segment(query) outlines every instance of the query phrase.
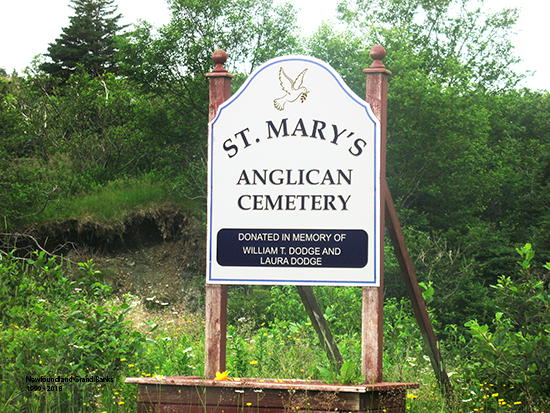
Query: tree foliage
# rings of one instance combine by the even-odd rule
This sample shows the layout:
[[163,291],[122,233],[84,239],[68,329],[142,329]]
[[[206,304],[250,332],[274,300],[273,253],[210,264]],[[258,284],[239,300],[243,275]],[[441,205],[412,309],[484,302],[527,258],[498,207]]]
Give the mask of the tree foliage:
[[163,140],[166,154],[173,152],[172,163],[166,155],[166,170],[177,171],[183,163],[189,166],[188,173],[180,177],[174,185],[179,192],[194,196],[204,196],[205,180],[205,151],[208,117],[208,84],[205,74],[212,70],[212,53],[217,49],[224,49],[230,57],[227,67],[236,75],[234,86],[238,86],[253,67],[275,56],[295,50],[297,44],[295,8],[289,4],[274,5],[272,0],[255,1],[251,0],[208,1],[204,0],[171,0],[169,4],[172,15],[170,23],[159,29],[158,33],[154,33],[151,26],[145,23],[140,24],[125,38],[121,40],[119,57],[121,70],[137,89],[157,99],[164,111],[162,121],[150,125],[149,134]]
[[[208,84],[204,74],[212,70],[211,54],[217,48],[222,46],[241,60],[234,68],[247,68],[275,55],[289,50],[296,41],[294,11],[290,5],[273,6],[268,0],[261,2],[209,2],[183,1],[171,3],[172,22],[155,34],[150,26],[144,22],[126,37],[119,37],[120,52],[118,57],[124,76],[116,76],[106,71],[114,65],[111,54],[99,74],[80,60],[81,70],[71,70],[50,75],[41,71],[29,72],[27,77],[0,78],[0,92],[2,99],[0,113],[1,143],[0,204],[5,226],[11,227],[20,218],[39,213],[58,199],[86,191],[110,181],[153,172],[160,179],[166,180],[178,194],[189,197],[199,196],[204,192],[205,172],[203,152],[208,118]],[[71,33],[84,28],[94,16],[105,21],[109,2],[85,1],[75,1],[77,14],[72,20]],[[103,26],[114,28],[118,15]],[[106,38],[114,51],[110,33]],[[246,60],[253,53],[254,60]]]
[[[488,12],[484,6],[484,0],[347,0],[340,3],[338,7],[340,18],[349,25],[366,31],[371,39],[393,51],[398,50],[411,53],[420,61],[419,70],[437,79],[445,86],[458,86],[488,90],[499,90],[513,87],[522,78],[514,71],[513,64],[520,60],[514,55],[510,37],[514,32],[514,27],[518,17],[518,9],[508,8],[495,12]],[[395,74],[400,68],[399,55],[389,54],[388,64]]]
[[231,56],[229,64],[230,71],[238,73],[247,73],[255,66],[277,55],[287,53],[296,47],[295,9],[289,4],[274,5],[272,0],[253,1],[249,0],[211,1],[171,0],[169,4],[172,15],[171,21],[154,34],[150,25],[143,23],[135,28],[126,39],[122,39],[120,59],[124,73],[146,91],[176,99],[179,105],[193,115],[199,115],[202,121],[207,113],[207,84],[204,75],[212,69],[212,52],[217,49],[223,49]]
[[[432,283],[437,292],[433,304],[438,318],[444,324],[462,325],[475,314],[486,314],[492,304],[487,285],[496,283],[499,276],[513,274],[513,246],[532,241],[539,250],[538,259],[548,260],[548,212],[548,165],[549,121],[548,94],[513,89],[522,76],[514,72],[513,63],[517,62],[510,39],[517,16],[516,9],[486,12],[482,2],[463,0],[418,1],[414,0],[350,0],[339,5],[339,13],[344,29],[324,24],[306,43],[307,52],[331,63],[360,97],[364,95],[364,76],[360,71],[371,62],[367,56],[373,44],[383,44],[388,52],[384,62],[389,71],[387,178],[402,223],[406,228],[407,241],[420,280]],[[399,297],[405,294],[397,267],[386,257],[385,273],[387,294]]]
[[40,68],[47,73],[66,80],[72,74],[81,66],[92,76],[96,76],[106,73],[115,71],[114,55],[115,51],[115,37],[123,28],[117,23],[123,15],[119,14],[115,15],[117,8],[114,4],[114,0],[70,0],[76,15],[70,17],[70,26],[63,28],[60,38],[49,44],[47,56],[52,60],[41,64]]
[[[274,5],[272,0],[170,0],[171,22],[157,31],[143,21],[124,36],[114,37],[120,26],[111,0],[73,0],[76,15],[49,52],[53,62],[21,77],[0,71],[0,215],[4,229],[19,229],[27,216],[38,215],[61,200],[104,187],[114,189],[144,178],[172,189],[172,196],[200,197],[204,193],[206,173],[204,159],[208,117],[208,81],[204,75],[212,70],[212,51],[225,48],[236,89],[253,68],[272,57],[292,53],[309,53],[331,64],[359,96],[364,96],[364,68],[370,64],[369,49],[380,42],[388,49],[384,63],[392,73],[389,80],[387,176],[418,277],[430,293],[430,312],[439,335],[460,342],[453,354],[476,367],[471,377],[504,383],[512,376],[526,405],[549,390],[538,378],[547,377],[548,281],[525,267],[520,278],[516,273],[514,248],[530,241],[538,255],[533,258],[526,246],[518,249],[527,265],[550,262],[550,94],[512,88],[522,78],[512,70],[516,59],[509,38],[518,14],[514,10],[486,13],[481,0],[349,0],[338,6],[343,29],[324,23],[308,40],[297,37],[296,12],[290,4]],[[268,289],[249,286],[233,290],[230,319],[250,318],[267,338],[265,324],[285,325],[300,331],[306,317],[291,286]],[[404,288],[389,241],[386,245],[385,276],[388,348],[392,351],[416,346],[414,319],[403,307]],[[360,290],[318,287],[315,292],[334,333],[343,337],[359,334]],[[244,339],[236,334],[232,345],[243,370],[256,368],[246,364]],[[272,340],[277,345],[291,337],[287,333]],[[401,366],[410,360],[408,354],[399,354]],[[85,41],[81,46],[71,42],[80,35]],[[468,328],[475,340],[467,347]],[[349,347],[347,351],[356,358],[359,350]],[[105,43],[94,36],[103,30]],[[19,279],[16,270],[10,277]]]
[[5,225],[12,227],[16,219],[39,213],[58,199],[89,190],[108,181],[151,171],[155,159],[154,146],[146,139],[139,124],[139,114],[145,111],[149,102],[137,99],[126,81],[111,75],[91,78],[87,73],[81,72],[73,75],[67,82],[41,74],[26,79],[13,78],[5,95],[0,116],[5,120],[0,147],[2,158],[0,180],[1,189],[0,203]]
[[[510,88],[520,78],[507,63],[516,61],[508,38],[517,14],[512,9],[487,14],[479,1],[360,0],[339,5],[344,30],[324,23],[309,40],[297,37],[295,11],[291,4],[275,5],[271,0],[245,1],[170,0],[171,22],[157,31],[143,21],[126,36],[118,38],[116,60],[120,75],[89,76],[89,72],[75,70],[69,78],[60,79],[43,72],[29,72],[27,78],[0,76],[0,134],[0,204],[5,226],[13,225],[21,217],[39,212],[60,197],[72,196],[112,181],[152,173],[181,196],[202,197],[205,179],[204,149],[208,116],[208,84],[204,74],[212,69],[211,53],[221,47],[229,53],[228,68],[236,75],[235,88],[255,66],[276,55],[303,52],[330,62],[359,96],[364,95],[364,67],[370,63],[369,50],[374,43],[384,43],[388,53],[384,63],[392,73],[389,84],[387,176],[421,281],[434,283],[438,319],[445,323],[461,324],[491,304],[486,286],[502,275],[511,275],[512,247],[530,240],[538,251],[537,258],[550,261],[549,243],[550,105],[548,94]],[[396,266],[389,257],[386,267],[386,287],[389,295],[401,297],[404,293]],[[111,2],[81,2],[74,4],[105,6]]]

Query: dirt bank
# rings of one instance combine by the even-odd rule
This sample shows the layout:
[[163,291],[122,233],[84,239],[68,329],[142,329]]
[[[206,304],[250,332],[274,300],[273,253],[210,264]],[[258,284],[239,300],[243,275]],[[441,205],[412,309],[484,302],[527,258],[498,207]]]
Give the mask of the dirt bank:
[[186,306],[191,312],[199,308],[202,295],[199,290],[204,289],[205,249],[205,230],[199,219],[182,210],[172,206],[164,206],[140,211],[127,216],[123,222],[100,223],[87,221],[68,220],[33,226],[11,236],[9,249],[16,247],[22,256],[32,250],[42,249],[68,258],[73,262],[85,262],[92,258],[97,270],[101,270],[104,281],[114,287],[117,294],[131,293],[140,297],[150,308],[161,308],[168,305],[178,304]]

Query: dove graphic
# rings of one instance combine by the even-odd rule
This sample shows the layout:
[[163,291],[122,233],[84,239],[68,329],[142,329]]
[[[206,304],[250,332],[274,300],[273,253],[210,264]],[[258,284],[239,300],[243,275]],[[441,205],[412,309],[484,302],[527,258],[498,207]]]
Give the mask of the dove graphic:
[[295,102],[299,97],[302,103],[306,100],[309,91],[303,86],[302,86],[305,73],[308,69],[305,69],[293,80],[287,75],[282,67],[281,67],[279,71],[279,80],[283,91],[287,93],[282,97],[274,100],[274,104],[275,108],[281,111],[284,110],[285,104],[288,102]]

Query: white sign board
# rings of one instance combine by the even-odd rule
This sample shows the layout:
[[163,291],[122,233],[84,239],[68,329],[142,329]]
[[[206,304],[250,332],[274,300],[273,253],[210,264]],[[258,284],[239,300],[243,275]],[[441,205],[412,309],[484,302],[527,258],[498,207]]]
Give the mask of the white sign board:
[[380,127],[368,104],[353,93],[330,66],[314,57],[288,56],[271,60],[255,70],[242,87],[219,108],[217,115],[209,124],[208,185],[207,282],[213,284],[283,284],[306,285],[379,286],[380,190]]

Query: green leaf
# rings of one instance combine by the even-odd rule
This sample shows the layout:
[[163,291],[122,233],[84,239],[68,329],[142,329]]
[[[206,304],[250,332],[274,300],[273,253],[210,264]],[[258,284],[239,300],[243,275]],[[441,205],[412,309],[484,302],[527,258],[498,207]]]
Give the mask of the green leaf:
[[341,380],[346,381],[350,379],[353,375],[354,369],[354,364],[350,359],[342,364],[340,371],[340,374]]
[[323,380],[329,384],[333,384],[334,383],[336,379],[336,375],[335,374],[332,370],[322,366],[317,366],[317,370],[318,370],[322,379]]

